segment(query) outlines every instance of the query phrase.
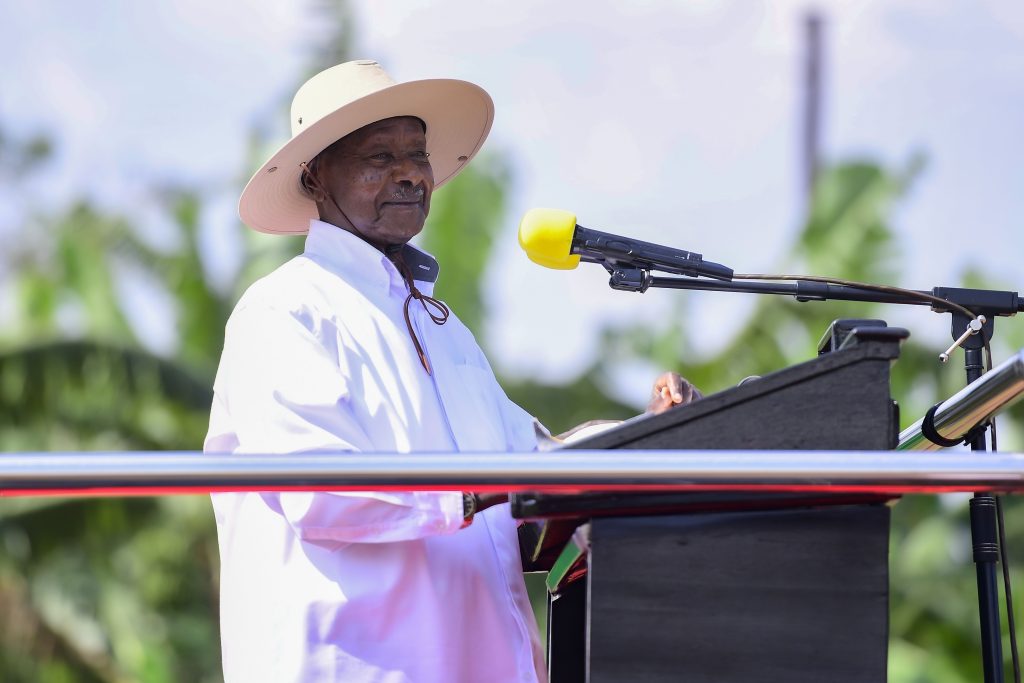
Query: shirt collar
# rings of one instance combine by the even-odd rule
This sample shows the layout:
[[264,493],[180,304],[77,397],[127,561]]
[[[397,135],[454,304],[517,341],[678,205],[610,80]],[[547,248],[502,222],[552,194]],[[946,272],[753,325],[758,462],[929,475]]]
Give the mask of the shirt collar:
[[[336,226],[316,219],[311,219],[304,251],[305,255],[353,284],[387,289],[394,284],[405,289],[404,281],[393,263],[381,252],[354,234]],[[429,254],[407,243],[403,248],[403,256],[412,271],[418,287],[424,294],[431,295],[439,270],[438,262]]]

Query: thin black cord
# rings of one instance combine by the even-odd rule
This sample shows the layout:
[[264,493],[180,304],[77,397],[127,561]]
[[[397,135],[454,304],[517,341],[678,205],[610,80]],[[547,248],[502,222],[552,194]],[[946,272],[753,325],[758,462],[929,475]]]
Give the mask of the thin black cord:
[[[1004,593],[1008,624],[1011,656],[1015,683],[1021,683],[1021,673],[1015,623],[1008,552],[1005,530],[1004,512],[1002,502],[1005,495],[995,495],[998,538],[1002,576],[1004,584]],[[984,343],[986,371],[991,370],[993,365],[991,349],[988,338],[984,338]],[[998,447],[995,417],[990,418],[992,452],[996,452]]]
[[742,274],[733,274],[733,279],[750,280],[800,280],[853,287],[893,294],[897,294],[926,301],[950,311],[954,310],[963,314],[973,321],[978,316],[965,307],[934,295],[923,292],[893,286],[859,282],[829,277],[779,274]]
[[1006,539],[1004,525],[1004,516],[1002,503],[1003,495],[995,495],[998,524],[998,533],[1000,548],[1000,555],[1004,585],[1004,591],[1008,622],[1011,654],[1015,683],[1021,683],[1021,673],[1013,610],[1013,602],[1009,567],[1007,557]]

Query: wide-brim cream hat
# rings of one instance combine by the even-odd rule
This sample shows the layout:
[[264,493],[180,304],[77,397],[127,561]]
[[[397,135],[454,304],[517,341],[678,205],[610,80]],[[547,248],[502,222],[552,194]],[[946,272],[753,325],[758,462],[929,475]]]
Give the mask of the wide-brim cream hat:
[[301,163],[308,162],[334,142],[371,123],[396,116],[416,116],[426,124],[426,140],[436,188],[451,180],[477,153],[489,133],[495,111],[490,96],[480,87],[465,81],[449,79],[433,79],[396,83],[376,61],[359,60],[338,65],[315,75],[297,91],[291,107],[291,138],[253,175],[240,196],[239,215],[245,224],[260,232],[279,234],[302,234],[308,232],[310,219],[318,216],[315,204],[300,187]]

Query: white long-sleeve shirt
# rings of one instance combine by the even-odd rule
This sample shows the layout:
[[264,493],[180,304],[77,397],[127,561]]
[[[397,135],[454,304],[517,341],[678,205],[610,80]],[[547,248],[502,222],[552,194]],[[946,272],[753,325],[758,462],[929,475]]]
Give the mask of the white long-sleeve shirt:
[[[523,581],[515,523],[505,505],[489,508],[463,529],[461,492],[289,492],[285,493],[226,493],[213,495],[221,554],[221,631],[224,673],[227,683],[314,681],[393,683],[542,681],[545,677],[539,637]],[[510,451],[532,450],[536,446],[532,418],[506,398],[472,335],[454,315],[442,327],[432,323],[415,300],[410,307],[414,327],[432,366],[432,376],[425,373],[402,318],[407,287],[389,259],[356,237],[329,224],[313,220],[304,253],[253,285],[242,297],[228,322],[205,450],[218,453],[277,453],[326,451],[403,452]],[[431,293],[432,282],[417,282],[422,292]]]

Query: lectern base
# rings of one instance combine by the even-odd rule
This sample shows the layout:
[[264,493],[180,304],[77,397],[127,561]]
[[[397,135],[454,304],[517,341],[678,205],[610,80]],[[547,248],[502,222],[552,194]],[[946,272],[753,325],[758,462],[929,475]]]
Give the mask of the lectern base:
[[586,625],[586,637],[559,643],[557,629],[574,621],[567,613],[578,597],[568,593],[560,615],[557,601],[552,607],[551,683],[574,683],[581,680],[578,662],[585,662],[589,683],[733,682],[840,683],[882,683],[886,682],[888,625],[888,550],[889,508],[881,504],[808,509],[592,519],[586,612],[578,622]]

